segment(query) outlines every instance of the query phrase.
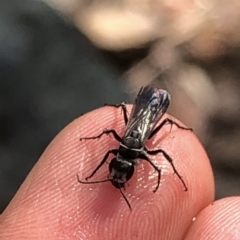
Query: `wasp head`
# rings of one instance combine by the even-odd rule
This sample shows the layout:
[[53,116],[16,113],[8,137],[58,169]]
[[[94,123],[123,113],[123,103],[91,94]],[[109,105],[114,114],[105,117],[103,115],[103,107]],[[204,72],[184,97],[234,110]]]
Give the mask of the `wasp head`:
[[124,188],[124,184],[131,178],[134,172],[134,164],[131,162],[118,157],[115,158],[114,157],[109,165],[109,173],[110,171],[109,179],[111,179],[111,181],[114,187],[119,188]]

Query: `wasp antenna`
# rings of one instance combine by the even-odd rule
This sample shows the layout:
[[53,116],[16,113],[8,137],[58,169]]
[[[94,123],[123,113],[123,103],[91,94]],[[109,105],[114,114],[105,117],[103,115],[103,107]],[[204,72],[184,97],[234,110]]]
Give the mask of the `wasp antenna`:
[[132,210],[131,206],[127,198],[122,190],[122,189],[123,188],[119,187],[121,194],[122,195],[130,210],[131,212]]
[[95,181],[89,181],[91,182],[85,181],[80,180],[79,176],[77,174],[77,179],[79,183],[86,184],[101,183],[107,182],[111,181],[111,179],[107,179]]

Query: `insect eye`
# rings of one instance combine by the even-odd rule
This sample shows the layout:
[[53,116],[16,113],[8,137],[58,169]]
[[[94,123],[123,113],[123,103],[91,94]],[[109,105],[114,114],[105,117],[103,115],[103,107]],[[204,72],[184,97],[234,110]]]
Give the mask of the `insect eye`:
[[128,180],[133,176],[134,170],[134,165],[132,164],[126,163],[128,162],[121,160],[116,159],[118,158],[113,158],[109,165],[109,171],[110,173],[114,173],[115,177],[116,178],[120,178],[124,177],[126,182]]
[[134,166],[132,165],[130,166],[125,170],[127,170],[126,173],[126,180],[128,180],[133,176],[134,170]]

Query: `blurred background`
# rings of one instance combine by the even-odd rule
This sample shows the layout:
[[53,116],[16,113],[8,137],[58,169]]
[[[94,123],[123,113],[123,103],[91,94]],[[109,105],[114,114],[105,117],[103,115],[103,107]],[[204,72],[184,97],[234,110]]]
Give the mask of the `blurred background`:
[[211,160],[216,182],[216,198],[240,194],[240,78],[240,2],[236,0],[225,1],[205,0],[185,0],[179,1],[161,0],[124,0],[120,1],[90,0],[45,0],[45,2],[33,0],[0,0],[0,168],[0,213],[3,211],[41,154],[48,144],[61,129],[79,115],[108,103],[115,103],[132,100],[142,85],[152,84],[168,90],[173,98],[169,112],[194,130],[204,146]]

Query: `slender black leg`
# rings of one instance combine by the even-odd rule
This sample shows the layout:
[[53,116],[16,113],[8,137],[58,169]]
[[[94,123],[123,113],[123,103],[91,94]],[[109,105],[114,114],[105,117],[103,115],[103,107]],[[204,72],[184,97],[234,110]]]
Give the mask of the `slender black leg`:
[[162,153],[163,155],[170,164],[172,167],[174,172],[178,177],[179,179],[182,183],[185,189],[186,192],[188,189],[183,179],[178,172],[175,167],[173,163],[173,161],[171,157],[163,150],[162,149],[150,150],[145,147],[145,152],[146,150],[147,154],[151,155],[155,155],[159,153]]
[[169,118],[166,118],[162,123],[153,130],[148,139],[150,139],[166,124],[170,124],[171,126],[170,132],[171,132],[172,126],[173,125],[177,126],[180,129],[184,130],[193,131],[193,129],[191,128],[184,127],[180,125],[173,120]]
[[130,204],[122,189],[123,188],[119,187],[120,192],[128,206],[130,210],[131,212],[132,210],[131,205]]
[[157,185],[153,192],[155,193],[158,189],[160,184],[161,174],[161,169],[158,168],[146,155],[142,153],[143,154],[140,154],[139,158],[140,158],[147,161],[158,173],[158,178]]
[[88,139],[88,140],[91,139],[97,139],[102,138],[100,137],[106,134],[107,135],[111,133],[117,141],[121,142],[122,139],[117,133],[114,129],[104,129],[102,133],[96,136],[83,138],[80,138],[80,141]]
[[125,125],[127,125],[128,121],[127,111],[126,107],[126,103],[124,102],[120,104],[104,104],[104,106],[109,106],[117,108],[121,107],[123,112]]
[[92,173],[87,177],[86,176],[86,180],[90,179],[91,177],[95,175],[95,174],[102,166],[106,161],[110,153],[111,155],[111,153],[114,154],[116,156],[118,152],[118,149],[114,149],[110,150],[106,153],[104,157],[100,163]]
[[80,180],[79,176],[77,174],[77,179],[79,183],[84,184],[89,184],[98,183],[102,183],[111,181],[112,180],[108,178],[108,179],[101,180],[88,182],[89,181],[84,181]]

